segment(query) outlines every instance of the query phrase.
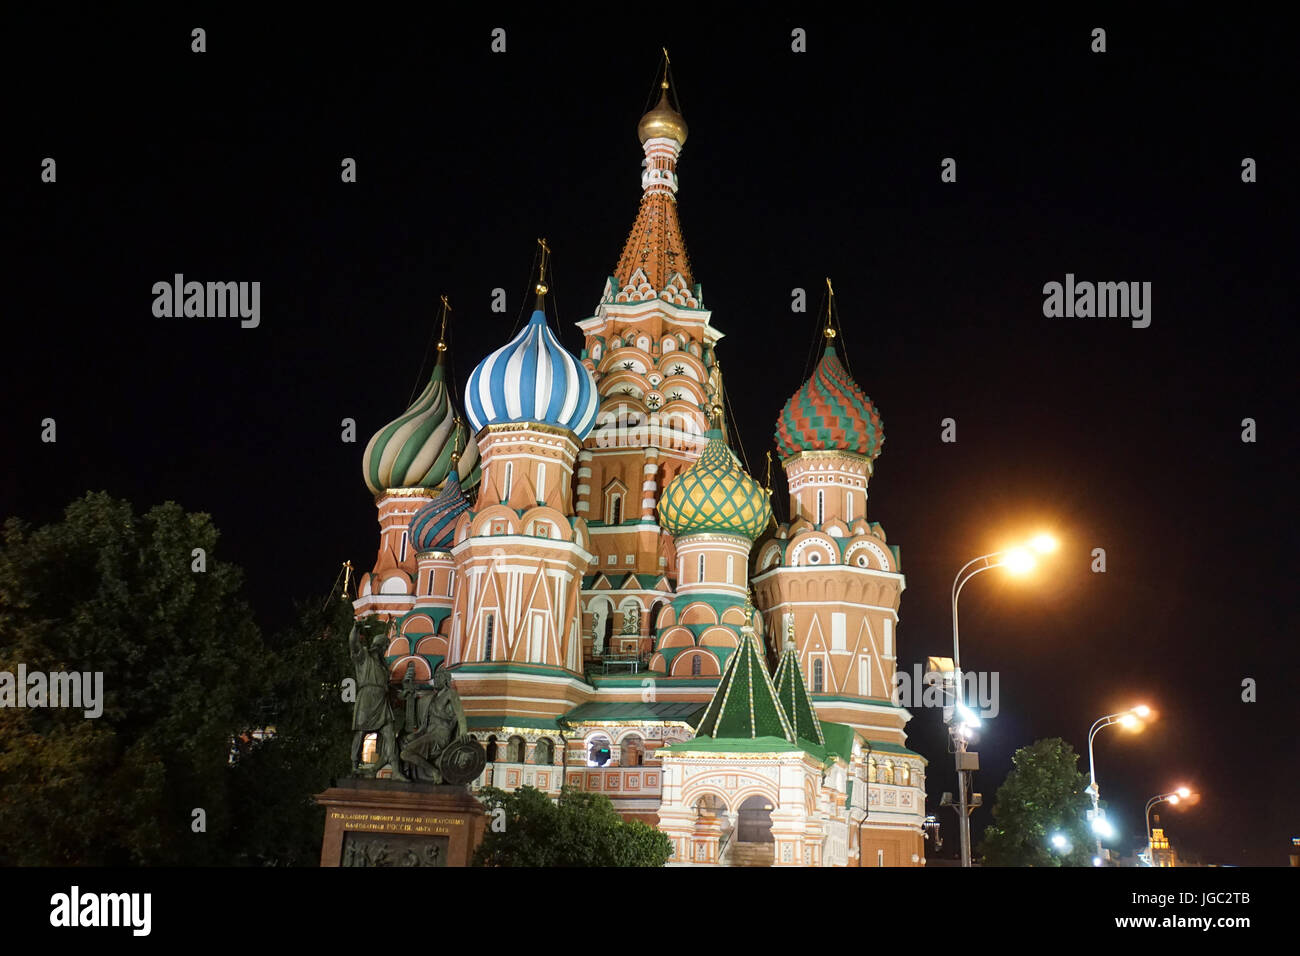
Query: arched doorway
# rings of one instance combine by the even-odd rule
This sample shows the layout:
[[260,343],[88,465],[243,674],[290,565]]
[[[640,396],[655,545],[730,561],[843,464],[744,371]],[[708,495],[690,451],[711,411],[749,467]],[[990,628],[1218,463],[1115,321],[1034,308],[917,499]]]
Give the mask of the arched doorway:
[[737,841],[747,843],[773,843],[771,812],[773,807],[769,799],[760,795],[752,795],[739,806],[737,824]]

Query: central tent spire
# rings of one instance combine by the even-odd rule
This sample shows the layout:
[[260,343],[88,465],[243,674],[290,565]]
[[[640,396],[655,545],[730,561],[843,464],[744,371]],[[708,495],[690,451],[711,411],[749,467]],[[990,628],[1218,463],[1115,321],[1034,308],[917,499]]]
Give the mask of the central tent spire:
[[626,242],[614,274],[620,286],[632,285],[638,269],[644,274],[644,280],[656,293],[665,289],[675,274],[680,274],[687,290],[693,289],[694,283],[677,213],[676,194],[678,187],[676,164],[688,133],[687,123],[670,101],[669,62],[666,49],[658,103],[640,119],[637,130],[644,153],[642,180],[643,195],[636,220]]

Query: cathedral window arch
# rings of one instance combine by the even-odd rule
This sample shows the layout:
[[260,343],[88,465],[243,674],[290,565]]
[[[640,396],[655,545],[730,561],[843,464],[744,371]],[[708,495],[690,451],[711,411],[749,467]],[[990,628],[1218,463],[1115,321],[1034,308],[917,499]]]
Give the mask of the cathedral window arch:
[[504,476],[503,503],[509,499],[511,495],[513,480],[513,462],[506,462]]
[[494,614],[489,613],[485,615],[484,628],[484,652],[483,657],[485,661],[491,661],[492,657],[495,622],[495,618]]
[[813,660],[813,693],[824,693],[824,661],[820,658]]
[[698,557],[697,566],[697,581],[701,583],[705,581],[705,556],[701,553]]
[[701,676],[702,670],[702,655],[696,653],[692,658],[690,668],[691,668],[690,673],[692,677],[696,677]]
[[554,746],[550,738],[544,737],[538,740],[535,746],[533,763],[540,765],[548,765],[553,763],[554,755]]
[[409,533],[408,531],[403,531],[402,534],[400,546],[400,554],[399,561],[404,562],[406,561],[408,549]]
[[879,770],[878,763],[873,755],[868,761],[868,781],[872,783],[879,782]]
[[[454,594],[455,576],[455,568],[449,570],[448,577],[447,596],[451,596]],[[432,594],[432,577],[431,575],[430,588],[430,594]]]
[[884,784],[894,784],[895,780],[895,769],[892,760],[885,763],[884,776]]
[[819,489],[817,492],[817,499],[816,522],[819,526],[825,522],[825,502],[824,498],[825,492]]
[[513,735],[508,739],[506,753],[506,763],[523,763],[526,751],[526,745],[524,740],[521,736]]

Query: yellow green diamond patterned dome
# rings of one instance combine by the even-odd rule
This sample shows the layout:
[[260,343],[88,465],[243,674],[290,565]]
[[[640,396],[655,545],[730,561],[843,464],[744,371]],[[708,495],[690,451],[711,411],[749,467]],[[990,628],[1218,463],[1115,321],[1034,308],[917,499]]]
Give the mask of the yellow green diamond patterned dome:
[[661,525],[675,536],[709,532],[739,535],[755,540],[768,525],[771,515],[769,493],[758,485],[743,469],[733,453],[723,440],[719,430],[710,430],[708,443],[698,462],[670,482],[663,492],[657,510]]

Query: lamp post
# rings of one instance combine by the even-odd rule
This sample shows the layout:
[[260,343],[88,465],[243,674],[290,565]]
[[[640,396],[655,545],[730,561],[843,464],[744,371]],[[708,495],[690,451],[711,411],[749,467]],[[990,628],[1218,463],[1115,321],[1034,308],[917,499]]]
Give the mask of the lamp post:
[[[983,555],[968,562],[958,571],[952,587],[951,606],[953,629],[953,669],[955,702],[952,716],[949,720],[949,729],[953,744],[958,788],[958,815],[961,863],[963,867],[971,867],[970,830],[968,792],[968,775],[971,771],[975,755],[968,755],[967,746],[979,719],[965,706],[960,658],[958,611],[958,600],[964,585],[977,574],[998,567],[1007,566],[1013,573],[1024,574],[1033,568],[1035,560],[1026,547],[1017,547]],[[1051,536],[1043,534],[1035,537],[1028,547],[1043,553],[1054,551],[1058,543]]]
[[1099,788],[1096,775],[1093,743],[1095,736],[1102,730],[1117,723],[1131,730],[1141,726],[1141,719],[1150,716],[1150,708],[1145,705],[1138,705],[1127,710],[1107,715],[1097,719],[1090,729],[1088,737],[1089,771],[1089,791],[1092,803],[1092,827],[1096,836],[1097,860],[1104,861],[1105,857],[1102,845],[1102,832],[1107,828],[1099,812]]
[[1154,866],[1153,855],[1151,822],[1150,815],[1153,807],[1163,802],[1175,805],[1192,795],[1190,789],[1184,786],[1168,793],[1153,796],[1147,803],[1145,811],[1147,840],[1147,866]]

